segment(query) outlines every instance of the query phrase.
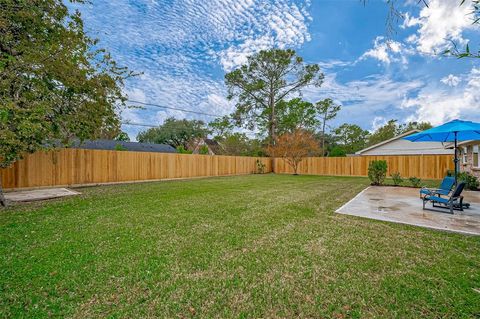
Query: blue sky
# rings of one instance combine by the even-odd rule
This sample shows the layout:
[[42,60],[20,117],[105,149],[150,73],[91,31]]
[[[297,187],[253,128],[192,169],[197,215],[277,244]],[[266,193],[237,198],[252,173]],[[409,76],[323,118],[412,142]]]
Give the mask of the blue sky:
[[[446,58],[438,55],[454,40],[463,46],[470,39],[472,47],[477,47],[480,33],[478,26],[472,26],[469,14],[471,2],[459,8],[457,0],[430,0],[428,8],[411,1],[398,1],[400,11],[408,14],[396,24],[396,33],[388,35],[385,24],[388,8],[384,1],[369,0],[365,6],[358,0],[164,0],[118,0],[114,1],[96,1],[92,4],[71,6],[80,9],[85,21],[85,28],[90,35],[100,39],[100,46],[107,48],[119,63],[144,74],[128,81],[124,90],[132,100],[219,115],[229,114],[234,108],[233,102],[227,101],[223,75],[244,62],[248,55],[273,46],[294,49],[309,63],[319,63],[327,79],[320,88],[307,88],[302,91],[303,98],[313,102],[328,96],[344,106],[331,125],[336,126],[346,122],[358,124],[365,129],[372,130],[390,119],[397,119],[401,122],[417,120],[438,124],[454,118],[458,118],[480,121],[480,65],[478,60]],[[169,116],[210,121],[213,117],[151,107],[143,109],[127,109],[122,112],[123,121],[159,125]],[[123,129],[134,139],[138,132],[146,128],[124,124]]]

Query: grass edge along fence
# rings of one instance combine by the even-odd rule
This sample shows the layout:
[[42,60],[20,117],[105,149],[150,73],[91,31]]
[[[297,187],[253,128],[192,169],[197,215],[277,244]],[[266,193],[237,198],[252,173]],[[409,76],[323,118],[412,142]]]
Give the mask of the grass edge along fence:
[[[341,157],[313,157],[305,158],[300,164],[298,171],[299,174],[314,175],[349,176],[367,176],[368,172],[369,162],[376,160],[385,160],[387,163],[387,177],[392,173],[399,172],[402,177],[408,178],[414,176],[423,179],[442,179],[446,174],[448,170],[453,170],[454,166],[452,156],[450,155],[393,155],[389,156],[363,156]],[[291,174],[294,172],[284,159],[277,158],[275,161],[275,173],[284,174]]]
[[38,152],[25,156],[25,158],[15,163],[9,168],[1,170],[2,185],[6,190],[26,188],[61,186],[72,186],[160,180],[250,174],[257,172],[257,160],[264,164],[264,173],[271,172],[271,158],[231,156],[218,156],[189,154],[119,151],[75,149],[61,149],[56,151]]
[[[272,172],[271,158],[252,157],[162,153],[72,149],[62,149],[57,151],[39,152],[27,156],[10,167],[1,171],[3,188],[8,190],[14,189],[60,186],[87,185],[189,178],[249,174],[257,172],[257,159],[265,165],[264,173]],[[386,160],[388,165],[387,177],[393,172],[399,172],[405,178],[414,176],[424,179],[442,179],[447,171],[453,169],[452,157],[448,155],[417,155],[415,156],[373,156],[306,158],[300,163],[299,174],[344,176],[367,176],[369,162],[373,160]],[[282,159],[275,159],[275,173],[284,174],[294,173],[289,165]]]

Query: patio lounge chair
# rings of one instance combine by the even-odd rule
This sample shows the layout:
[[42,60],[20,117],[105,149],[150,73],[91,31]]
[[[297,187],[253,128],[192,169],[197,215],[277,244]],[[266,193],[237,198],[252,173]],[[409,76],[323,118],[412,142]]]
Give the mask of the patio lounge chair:
[[442,208],[448,208],[453,215],[454,210],[458,210],[463,211],[463,197],[461,194],[465,186],[465,182],[460,182],[457,186],[449,198],[444,198],[439,196],[431,195],[425,195],[423,198],[423,209],[426,210],[425,206],[427,202],[432,202],[432,206]]
[[439,187],[440,188],[434,189],[423,187],[420,191],[420,197],[421,199],[425,197],[427,195],[436,195],[440,197],[443,195],[443,196],[447,196],[450,192],[455,183],[455,178],[450,176],[446,176],[442,181]]

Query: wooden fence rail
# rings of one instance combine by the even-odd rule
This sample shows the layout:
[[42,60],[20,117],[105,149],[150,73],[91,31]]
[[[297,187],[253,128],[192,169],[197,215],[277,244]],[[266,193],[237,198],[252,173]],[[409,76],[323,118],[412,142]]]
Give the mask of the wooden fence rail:
[[[416,177],[424,179],[439,179],[443,178],[448,170],[454,170],[454,165],[451,155],[417,155],[415,156],[369,156],[347,157],[313,157],[304,159],[300,164],[298,171],[299,174],[326,175],[349,176],[367,176],[369,163],[374,160],[386,160],[388,167],[387,176],[394,172],[399,172],[402,177]],[[274,165],[275,169],[275,173],[293,173],[293,171],[283,159],[276,159]]]
[[[138,152],[72,149],[63,149],[58,151],[44,152],[39,152],[29,155],[9,168],[1,171],[2,184],[5,189],[29,188],[55,186],[65,186],[153,180],[250,174],[256,171],[256,159],[260,160],[265,166],[265,173],[272,172],[271,159],[267,158],[241,157],[237,156],[219,156]],[[306,158],[300,165],[299,174],[355,176],[367,176],[369,162],[373,160],[386,160],[388,164],[388,173],[398,172],[404,177],[410,177],[414,176],[424,179],[441,179],[447,171],[453,169],[452,157],[448,155],[426,155],[424,156],[371,156],[327,158]],[[285,174],[294,173],[283,159],[275,159],[275,173]]]
[[271,160],[267,158],[262,158],[231,156],[219,156],[141,152],[95,150],[73,149],[63,149],[58,151],[44,152],[38,152],[27,156],[22,160],[17,162],[11,167],[1,171],[2,179],[2,184],[5,189],[94,184],[182,178],[250,174],[256,171],[256,160],[258,159],[265,164],[265,172],[271,172]]

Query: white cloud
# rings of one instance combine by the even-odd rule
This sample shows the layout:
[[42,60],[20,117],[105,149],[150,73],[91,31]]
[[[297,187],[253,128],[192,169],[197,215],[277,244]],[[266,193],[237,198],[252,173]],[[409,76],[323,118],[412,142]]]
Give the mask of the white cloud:
[[[358,124],[365,129],[373,129],[378,125],[382,124],[382,119],[397,119],[401,120],[405,118],[405,111],[402,107],[402,102],[410,95],[424,86],[423,82],[418,80],[406,81],[396,81],[385,75],[376,75],[367,77],[360,80],[350,81],[346,83],[340,83],[337,79],[336,73],[326,73],[324,84],[319,88],[310,87],[302,91],[304,98],[310,101],[314,102],[328,97],[343,105],[342,109],[337,118],[332,124],[334,126],[345,122]],[[375,119],[372,123],[372,118]]]
[[343,67],[350,66],[354,63],[349,61],[335,60],[329,60],[325,61],[317,62],[317,63],[320,67],[322,70],[327,69],[331,69],[339,67],[339,68]]
[[364,60],[368,58],[373,58],[386,64],[390,64],[392,62],[401,62],[404,64],[408,63],[407,55],[412,53],[411,50],[406,47],[401,43],[396,41],[390,40],[386,40],[383,36],[378,36],[374,41],[374,47],[363,54],[357,61]]
[[461,45],[466,44],[467,40],[463,38],[463,32],[469,29],[477,28],[479,27],[472,24],[472,5],[471,1],[467,1],[461,7],[458,0],[432,0],[428,2],[428,7],[422,8],[418,17],[414,17],[407,14],[402,27],[404,28],[416,26],[418,27],[416,34],[412,35],[407,38],[407,42],[412,43],[420,53],[427,54],[436,54],[448,48],[453,40]]
[[249,20],[251,23],[249,30],[245,33],[241,32],[239,36],[239,43],[229,46],[217,55],[224,70],[229,71],[238,66],[246,62],[247,57],[259,51],[273,47],[281,48],[292,47],[297,47],[310,40],[310,36],[307,25],[311,18],[305,9],[309,4],[300,5],[289,1],[282,0],[271,3],[265,2],[261,9],[257,7],[252,10],[254,18]]
[[[130,92],[135,92],[135,95],[129,94],[129,99],[143,102],[147,102],[170,107],[196,111],[220,116],[231,112],[233,106],[223,97],[227,95],[223,82],[214,80],[202,74],[188,73],[190,74],[164,74],[151,70],[141,76],[141,78],[130,84],[131,89]],[[162,111],[183,117],[210,120],[211,117],[188,113],[183,112],[179,113],[173,110],[164,110]],[[159,108],[151,107],[146,107],[150,110],[156,110]],[[137,112],[143,112],[142,109]]]
[[449,86],[455,87],[456,86],[461,82],[461,79],[459,77],[452,74],[449,74],[449,75],[441,79],[440,81],[445,84]]
[[379,116],[374,117],[374,118],[372,122],[372,127],[371,132],[373,132],[380,128],[386,124],[387,124],[388,120],[385,117]]
[[131,88],[133,89],[128,89],[126,90],[126,94],[130,100],[134,100],[143,103],[147,102],[147,99],[144,91],[138,88]]
[[405,109],[413,110],[414,114],[410,116],[408,120],[425,121],[430,121],[432,124],[437,125],[456,118],[461,118],[467,120],[480,121],[480,68],[473,68],[470,72],[462,77],[466,85],[450,87],[450,90],[440,89],[434,86],[425,87],[419,93],[417,97],[413,98],[405,99],[402,105]]
[[270,48],[274,45],[273,39],[269,36],[263,36],[256,39],[249,39],[245,40],[242,44],[235,46],[230,47],[223,51],[219,53],[219,58],[221,64],[225,71],[230,71],[236,67],[243,64],[247,62],[247,57],[261,50],[264,50]]
[[180,111],[176,110],[160,110],[162,111],[157,111],[153,120],[150,121],[156,122],[159,125],[164,124],[165,120],[171,117],[173,117],[177,119],[181,119],[186,118],[185,116],[185,112]]
[[137,50],[150,49],[151,44],[168,49],[170,54],[181,55],[185,57],[200,60],[218,62],[226,69],[244,62],[246,56],[264,48],[274,46],[282,48],[287,47],[297,47],[311,39],[306,26],[311,19],[306,9],[309,5],[309,0],[286,0],[264,1],[260,2],[255,0],[214,0],[206,1],[190,0],[176,1],[172,3],[150,4],[146,10],[140,5],[136,6],[125,0],[120,0],[121,4],[117,2],[96,4],[102,12],[106,12],[108,18],[123,22],[115,28],[103,27],[106,32],[116,34],[116,42],[111,45],[129,47],[135,46]]
[[410,81],[406,82],[396,81],[385,75],[374,75],[358,80],[350,81],[344,84],[337,81],[335,73],[326,73],[324,84],[319,88],[310,87],[304,90],[304,96],[310,99],[321,98],[325,96],[335,97],[335,99],[344,103],[367,102],[367,103],[378,104],[394,103],[398,101],[402,101],[405,95],[409,92],[423,86],[423,82],[417,81]]

